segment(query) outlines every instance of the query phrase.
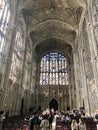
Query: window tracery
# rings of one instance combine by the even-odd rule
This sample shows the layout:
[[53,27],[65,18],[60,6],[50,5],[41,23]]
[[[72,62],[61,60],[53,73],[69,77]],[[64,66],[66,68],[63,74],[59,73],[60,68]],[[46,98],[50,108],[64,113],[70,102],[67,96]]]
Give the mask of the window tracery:
[[8,30],[10,27],[11,19],[11,15],[10,4],[5,0],[0,0],[0,59],[2,63],[4,60],[4,52],[8,43],[7,35],[8,31]]
[[21,72],[22,68],[22,64],[24,52],[24,39],[22,29],[19,27],[17,30],[14,46],[14,50],[12,58],[12,61],[10,73],[10,78],[14,81],[18,81],[16,80],[20,79]]
[[43,56],[41,60],[40,73],[40,85],[68,85],[68,61],[66,57],[62,54],[57,52],[51,52]]

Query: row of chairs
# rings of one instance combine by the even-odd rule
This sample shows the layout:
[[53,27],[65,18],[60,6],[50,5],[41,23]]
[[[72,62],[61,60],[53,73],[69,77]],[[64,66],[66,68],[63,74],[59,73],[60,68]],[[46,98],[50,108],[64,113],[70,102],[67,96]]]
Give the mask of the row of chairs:
[[29,130],[28,124],[29,123],[24,120],[24,116],[23,118],[19,117],[11,117],[13,118],[9,118],[6,122],[4,130]]

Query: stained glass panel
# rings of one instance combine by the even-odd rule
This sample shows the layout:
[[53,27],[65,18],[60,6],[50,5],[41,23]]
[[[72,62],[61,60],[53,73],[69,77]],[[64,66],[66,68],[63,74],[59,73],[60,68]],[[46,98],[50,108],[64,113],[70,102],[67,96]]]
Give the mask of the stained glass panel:
[[55,52],[51,52],[43,56],[41,60],[41,64],[40,67],[41,65],[40,72],[40,85],[59,85],[57,84],[62,85],[68,85],[68,61],[66,57],[62,54]]
[[9,43],[8,37],[7,36],[8,30],[10,26],[11,22],[11,17],[10,4],[8,4],[8,1],[4,0],[0,0],[0,68],[2,64],[2,63],[6,61],[5,60],[6,56],[5,57],[6,53],[6,50],[7,46]]

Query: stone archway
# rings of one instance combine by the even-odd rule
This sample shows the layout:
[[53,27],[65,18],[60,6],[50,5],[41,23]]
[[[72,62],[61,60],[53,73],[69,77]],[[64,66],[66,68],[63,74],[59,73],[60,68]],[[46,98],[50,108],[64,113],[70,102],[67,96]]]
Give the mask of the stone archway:
[[58,103],[56,99],[51,99],[49,103],[49,109],[52,109],[52,107],[55,111],[58,110]]

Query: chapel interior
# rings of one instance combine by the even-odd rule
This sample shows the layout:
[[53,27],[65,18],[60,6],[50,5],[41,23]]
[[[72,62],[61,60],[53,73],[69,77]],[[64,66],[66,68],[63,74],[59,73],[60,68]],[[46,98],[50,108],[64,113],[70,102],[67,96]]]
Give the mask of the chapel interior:
[[65,111],[70,110],[74,108],[77,109],[84,108],[86,113],[89,115],[93,115],[98,107],[98,0],[0,0],[0,111],[2,110],[6,111],[9,110],[9,115],[12,116],[27,112],[31,108],[37,108],[40,106],[42,109],[47,108],[53,108],[59,111]]

